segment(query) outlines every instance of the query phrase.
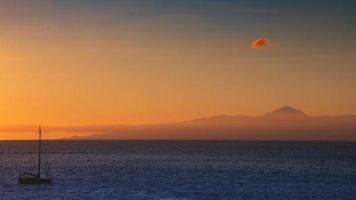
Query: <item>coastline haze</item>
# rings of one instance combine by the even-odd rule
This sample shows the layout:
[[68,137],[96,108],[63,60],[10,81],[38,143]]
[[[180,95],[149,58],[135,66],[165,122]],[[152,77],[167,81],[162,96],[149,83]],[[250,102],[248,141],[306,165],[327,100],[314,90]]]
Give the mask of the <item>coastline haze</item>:
[[[309,116],[302,111],[289,106],[285,106],[271,112],[258,116],[232,115],[218,115],[210,117],[200,118],[187,121],[172,123],[149,124],[137,125],[98,125],[76,126],[50,126],[44,127],[47,139],[59,139],[92,140],[96,139],[107,140],[117,139],[124,140],[299,140],[328,141],[356,141],[356,115],[324,116]],[[14,134],[19,135],[23,139],[35,139],[34,135],[30,136],[32,131],[36,130],[35,126],[10,126],[0,128],[0,133],[9,135]],[[24,138],[25,134],[21,135],[24,131],[31,138]],[[59,138],[57,134],[63,134]],[[56,136],[51,137],[52,134]]]

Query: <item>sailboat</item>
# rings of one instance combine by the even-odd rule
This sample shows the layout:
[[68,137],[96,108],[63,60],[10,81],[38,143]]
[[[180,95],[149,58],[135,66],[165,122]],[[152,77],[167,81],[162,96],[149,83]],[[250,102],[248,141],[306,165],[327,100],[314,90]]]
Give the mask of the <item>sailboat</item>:
[[[45,154],[46,168],[47,175],[45,177],[42,170],[41,172],[41,155],[43,151],[45,153],[42,142],[42,134],[41,125],[39,125],[38,130],[39,137],[38,144],[38,169],[37,174],[34,174],[26,172],[21,173],[19,177],[19,183],[22,184],[49,184],[52,182],[49,165],[46,155]],[[42,171],[42,176],[41,174]]]

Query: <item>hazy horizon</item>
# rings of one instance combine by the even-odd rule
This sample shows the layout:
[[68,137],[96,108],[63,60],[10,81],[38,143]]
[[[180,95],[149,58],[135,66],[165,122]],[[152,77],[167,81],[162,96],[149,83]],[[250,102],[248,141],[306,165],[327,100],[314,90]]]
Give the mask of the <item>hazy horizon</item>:
[[[229,115],[223,114],[200,117],[177,122],[149,124],[138,124],[134,125],[120,124],[98,124],[76,125],[69,126],[63,125],[49,125],[41,124],[46,139],[91,139],[148,140],[290,140],[305,141],[309,140],[314,141],[356,141],[356,115],[338,115],[334,116],[328,115],[316,116],[307,114],[301,110],[288,106],[284,106],[271,111],[256,116],[246,115]],[[31,140],[37,138],[38,125],[10,125],[6,126],[0,126],[0,135],[2,135],[2,140]]]

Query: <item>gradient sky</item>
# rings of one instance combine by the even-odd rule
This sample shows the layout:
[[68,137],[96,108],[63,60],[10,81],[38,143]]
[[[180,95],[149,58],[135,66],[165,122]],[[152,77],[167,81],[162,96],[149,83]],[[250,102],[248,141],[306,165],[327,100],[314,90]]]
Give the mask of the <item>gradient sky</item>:
[[[177,0],[125,1],[63,0],[59,1],[9,0],[0,2],[0,125],[19,124],[73,125],[96,124],[135,124],[179,121],[222,113],[256,115],[264,113],[284,105],[294,106],[312,115],[356,114],[356,1],[314,1],[310,0],[290,1],[286,0],[268,1],[197,0],[193,1]],[[258,38],[267,38],[270,44],[267,48],[252,49],[249,45]]]

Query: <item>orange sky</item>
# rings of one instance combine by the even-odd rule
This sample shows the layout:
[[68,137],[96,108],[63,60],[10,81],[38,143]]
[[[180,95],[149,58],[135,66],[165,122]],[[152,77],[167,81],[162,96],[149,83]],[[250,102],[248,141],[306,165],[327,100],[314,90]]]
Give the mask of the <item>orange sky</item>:
[[[116,16],[109,6],[103,5],[95,12],[91,12],[95,5],[75,7],[79,5],[57,5],[53,3],[44,3],[31,7],[31,3],[22,3],[7,1],[0,9],[0,70],[0,126],[15,124],[78,125],[89,124],[137,124],[181,121],[220,113],[258,115],[284,105],[292,105],[313,115],[336,114],[356,114],[355,82],[356,70],[355,45],[340,46],[344,41],[339,37],[329,45],[321,44],[298,33],[286,35],[287,31],[279,27],[257,30],[259,23],[252,18],[242,23],[236,18],[238,24],[247,26],[241,31],[219,22],[210,22],[204,13],[200,15],[188,9],[183,12],[174,10],[163,14],[156,14],[154,10],[143,16],[139,15],[140,9],[148,5],[125,5],[138,9],[137,13],[124,13],[122,17]],[[272,44],[272,48],[254,49],[249,48],[252,41],[266,36]],[[298,31],[305,32],[315,38],[323,37],[319,30],[311,30],[306,27],[299,27]],[[223,9],[215,11],[223,15]]]

